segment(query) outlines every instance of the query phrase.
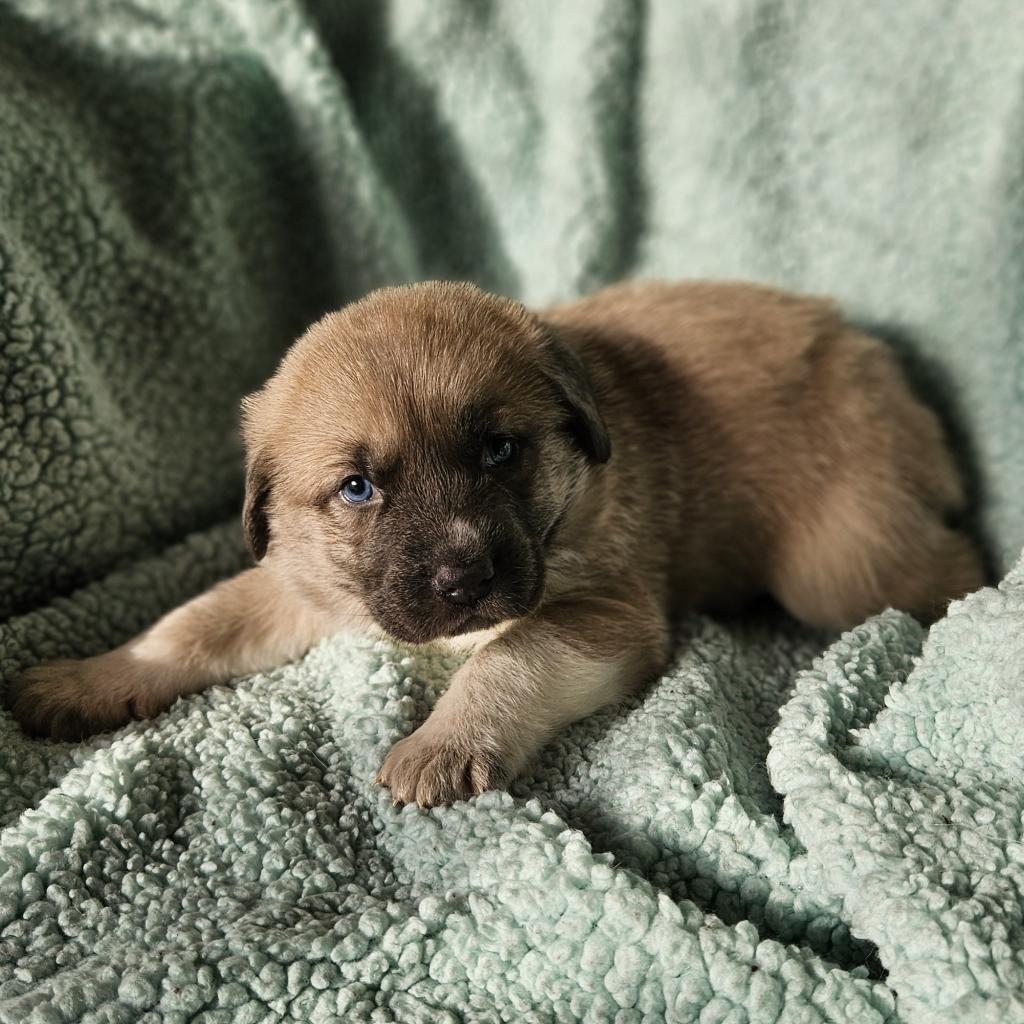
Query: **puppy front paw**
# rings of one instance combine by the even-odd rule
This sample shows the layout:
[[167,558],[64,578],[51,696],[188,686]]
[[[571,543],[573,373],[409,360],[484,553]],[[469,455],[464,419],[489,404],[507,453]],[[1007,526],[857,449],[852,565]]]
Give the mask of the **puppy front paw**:
[[477,795],[502,784],[507,776],[496,753],[485,744],[462,737],[456,738],[434,727],[428,722],[408,737],[395,744],[387,756],[377,777],[377,782],[390,789],[395,803],[416,803],[423,807],[445,805]]
[[6,702],[14,717],[28,734],[62,740],[77,741],[93,734],[117,728],[145,714],[124,684],[123,673],[115,652],[95,658],[49,662],[32,667],[9,685]]

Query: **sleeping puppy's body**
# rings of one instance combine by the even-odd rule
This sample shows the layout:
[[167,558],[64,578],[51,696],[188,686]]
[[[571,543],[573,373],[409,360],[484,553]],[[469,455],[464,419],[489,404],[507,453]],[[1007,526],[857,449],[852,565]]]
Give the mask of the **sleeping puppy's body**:
[[243,525],[259,564],[171,613],[140,637],[101,657],[37,667],[15,689],[14,712],[31,730],[72,738],[157,714],[182,694],[293,659],[322,637],[356,624],[414,644],[463,637],[476,648],[424,724],[390,751],[378,776],[398,800],[433,805],[480,792],[510,779],[561,727],[634,690],[666,666],[673,615],[688,608],[732,608],[764,590],[807,623],[841,629],[891,605],[927,618],[984,581],[973,543],[943,523],[962,503],[961,485],[935,416],[913,397],[887,348],[846,326],[830,304],[749,285],[695,282],[622,285],[538,315],[466,284],[434,283],[379,291],[315,324],[287,355],[275,376],[244,404],[249,473]]

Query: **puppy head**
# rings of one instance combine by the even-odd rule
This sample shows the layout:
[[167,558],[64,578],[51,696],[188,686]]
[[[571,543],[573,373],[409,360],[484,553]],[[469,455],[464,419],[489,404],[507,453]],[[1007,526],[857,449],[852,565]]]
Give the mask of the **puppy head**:
[[263,390],[246,400],[243,412],[249,464],[244,529],[257,560],[270,550],[276,565],[323,608],[356,598],[387,633],[411,643],[485,628],[529,612],[543,593],[545,552],[589,467],[610,458],[609,439],[579,357],[521,305],[465,284],[433,283],[378,291],[315,324],[294,346]]

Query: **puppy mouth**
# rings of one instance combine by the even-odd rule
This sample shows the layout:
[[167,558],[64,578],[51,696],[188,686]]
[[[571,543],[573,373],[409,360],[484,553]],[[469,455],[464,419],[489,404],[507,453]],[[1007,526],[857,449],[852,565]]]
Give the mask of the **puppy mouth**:
[[448,612],[444,617],[443,621],[437,622],[431,639],[441,639],[447,637],[454,637],[492,628],[510,620],[516,619],[528,614],[537,603],[532,600],[524,601],[496,598],[487,598],[464,610]]
[[469,611],[461,621],[448,625],[436,638],[454,637],[492,628],[514,616],[487,615],[477,611]]
[[439,607],[434,601],[423,607],[419,614],[410,608],[410,614],[375,616],[380,627],[391,636],[404,643],[423,644],[489,629],[509,621],[523,617],[535,609],[539,603],[544,589],[544,573],[541,565],[527,595],[497,592],[489,595],[474,604],[463,607]]
[[539,593],[535,590],[528,599],[500,599],[492,604],[486,600],[470,609],[463,620],[453,624],[452,636],[483,628],[489,628],[510,620],[521,618],[533,610],[539,602],[535,597],[539,598]]
[[385,632],[400,642],[415,644],[425,644],[489,629],[511,619],[519,617],[516,613],[504,613],[487,610],[481,606],[469,608],[462,612],[447,614],[442,621],[426,616],[415,620],[400,623],[381,621],[377,622]]
[[502,623],[524,617],[534,610],[539,604],[544,590],[544,573],[542,563],[538,568],[530,593],[524,598],[518,596],[490,595],[474,605],[467,608],[461,613],[450,614],[438,636],[457,636],[494,627]]

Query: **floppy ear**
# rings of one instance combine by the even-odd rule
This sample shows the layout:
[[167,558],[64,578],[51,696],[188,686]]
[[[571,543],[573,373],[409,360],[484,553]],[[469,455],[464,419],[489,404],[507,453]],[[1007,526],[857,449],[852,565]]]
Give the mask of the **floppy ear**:
[[570,427],[573,436],[579,446],[589,458],[599,463],[606,463],[611,455],[611,446],[607,428],[600,413],[585,364],[576,352],[549,327],[545,326],[547,337],[547,375],[559,391],[572,417]]
[[271,491],[269,462],[263,453],[257,428],[264,392],[258,391],[242,397],[241,407],[242,432],[245,442],[247,456],[245,494],[242,522],[246,543],[256,561],[263,560],[269,545],[270,535],[267,506]]
[[260,561],[266,554],[270,538],[270,533],[266,507],[270,494],[270,478],[265,460],[259,457],[252,457],[248,460],[243,515],[242,519],[244,535],[249,549],[256,561]]

